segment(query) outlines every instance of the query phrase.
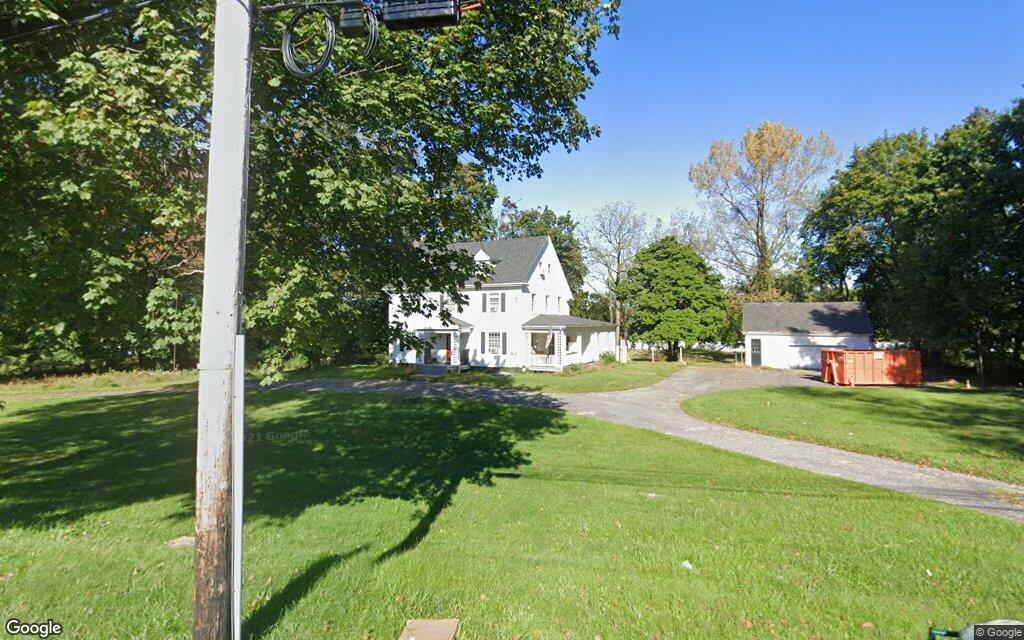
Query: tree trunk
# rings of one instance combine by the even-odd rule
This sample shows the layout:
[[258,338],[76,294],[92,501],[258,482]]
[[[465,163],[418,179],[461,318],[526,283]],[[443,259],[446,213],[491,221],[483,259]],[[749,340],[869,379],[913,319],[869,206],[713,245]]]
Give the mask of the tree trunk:
[[668,341],[668,354],[667,359],[672,362],[678,362],[680,354],[679,349],[679,341]]
[[621,308],[617,301],[615,304],[615,338],[614,353],[617,361],[621,360],[620,352],[621,334],[622,329],[621,326]]
[[976,371],[981,378],[984,378],[985,374],[985,348],[980,333],[976,336]]

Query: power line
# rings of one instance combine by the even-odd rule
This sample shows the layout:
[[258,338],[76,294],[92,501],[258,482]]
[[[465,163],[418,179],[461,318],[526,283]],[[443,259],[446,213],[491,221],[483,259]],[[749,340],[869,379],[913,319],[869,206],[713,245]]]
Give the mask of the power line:
[[67,21],[52,23],[41,27],[30,29],[0,38],[0,43],[6,43],[20,40],[35,35],[79,26],[122,12],[137,10],[161,0],[140,0],[129,4],[115,5],[109,5],[94,13]]

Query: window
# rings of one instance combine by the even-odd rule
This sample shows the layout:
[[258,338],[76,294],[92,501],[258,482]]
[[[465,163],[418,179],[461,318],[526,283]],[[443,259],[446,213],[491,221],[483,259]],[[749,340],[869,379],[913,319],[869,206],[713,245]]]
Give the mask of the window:
[[561,311],[562,299],[560,296],[557,298],[557,302],[556,311],[560,313]]
[[532,311],[536,309],[536,294],[531,294],[531,311]]
[[494,355],[500,354],[502,342],[502,333],[487,333],[487,353]]
[[501,311],[501,294],[493,293],[488,295],[488,312],[495,313]]
[[544,307],[545,305],[545,311],[549,311],[550,296],[546,294],[545,298],[545,302]]
[[576,335],[566,334],[566,350],[569,352],[573,352],[578,344],[580,336]]

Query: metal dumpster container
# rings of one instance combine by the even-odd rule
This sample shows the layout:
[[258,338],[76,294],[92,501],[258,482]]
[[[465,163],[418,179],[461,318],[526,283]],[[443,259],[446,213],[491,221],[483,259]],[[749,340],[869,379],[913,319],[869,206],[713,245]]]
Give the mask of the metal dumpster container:
[[921,382],[921,373],[920,354],[916,351],[892,350],[864,350],[822,349],[821,354],[821,378],[823,382],[836,385],[855,386],[878,385],[892,385],[919,386]]

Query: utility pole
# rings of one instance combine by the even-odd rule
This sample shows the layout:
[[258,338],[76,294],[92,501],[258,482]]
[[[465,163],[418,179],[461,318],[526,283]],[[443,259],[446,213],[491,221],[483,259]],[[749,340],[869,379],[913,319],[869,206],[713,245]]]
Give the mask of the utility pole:
[[[252,36],[255,9],[254,0],[217,0],[214,40],[214,75],[204,257],[204,280],[199,371],[199,397],[196,496],[196,534],[192,640],[241,640],[242,466],[244,435],[244,338],[241,327],[248,178]],[[261,14],[297,9],[281,44],[286,68],[301,79],[311,77],[327,69],[334,46],[335,20],[321,4],[289,1],[261,8]],[[383,7],[384,22],[396,29],[414,29],[457,25],[461,12],[461,0],[385,0]],[[312,65],[297,65],[291,39],[297,20],[312,13],[323,17],[328,31],[327,45],[321,58]],[[378,20],[368,4],[351,2],[342,7],[336,24],[367,36],[366,57],[372,53],[378,42]],[[479,9],[481,3],[474,3],[465,10]]]
[[233,522],[232,495],[233,480],[240,480],[242,469],[232,469],[233,446],[240,450],[240,432],[232,439],[233,425],[241,427],[241,378],[244,374],[241,333],[242,294],[249,146],[249,124],[253,9],[252,0],[217,0],[215,21],[213,98],[207,199],[203,297],[199,373],[199,394],[196,493],[196,539],[194,573],[193,640],[228,640],[240,630],[231,621],[239,619],[237,598],[232,593],[232,575],[241,576],[232,557]]

